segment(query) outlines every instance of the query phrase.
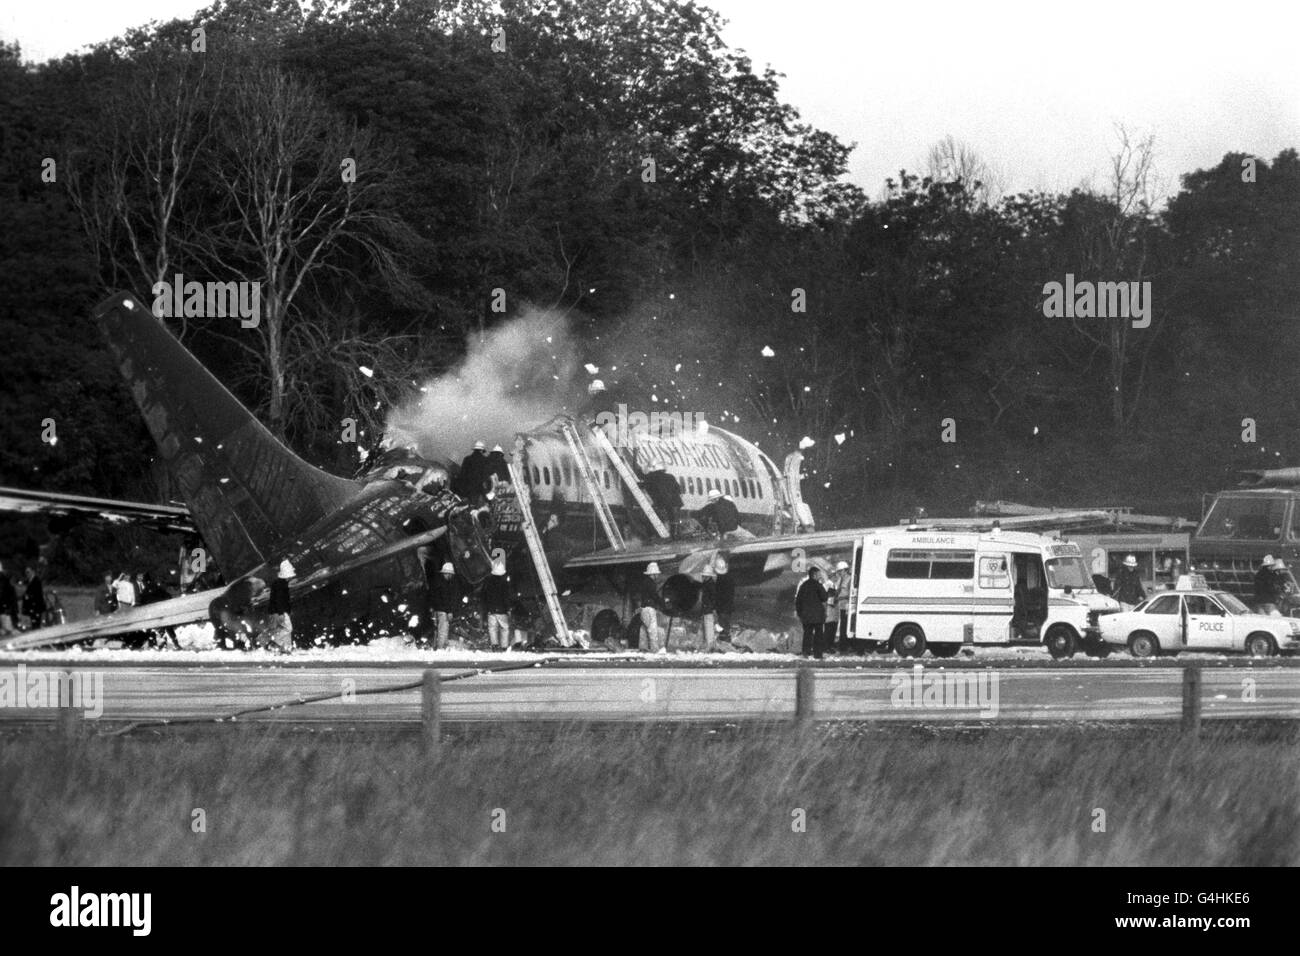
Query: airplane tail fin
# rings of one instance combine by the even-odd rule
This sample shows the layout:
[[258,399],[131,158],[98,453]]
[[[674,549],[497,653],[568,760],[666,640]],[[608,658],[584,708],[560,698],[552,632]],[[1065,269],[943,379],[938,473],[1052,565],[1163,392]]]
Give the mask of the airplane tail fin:
[[94,315],[164,460],[168,464],[213,559],[229,580],[265,562],[278,547],[354,497],[362,487],[358,482],[333,476],[303,461],[274,436],[217,380],[148,309],[131,295],[119,292],[97,305]]

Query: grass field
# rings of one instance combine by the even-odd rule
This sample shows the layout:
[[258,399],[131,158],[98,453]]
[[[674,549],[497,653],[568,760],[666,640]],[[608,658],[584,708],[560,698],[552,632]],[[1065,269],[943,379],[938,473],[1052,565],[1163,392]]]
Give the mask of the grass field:
[[[0,736],[0,864],[837,864],[1296,865],[1300,860],[1300,734],[1292,723],[1266,727],[1208,726],[1198,742],[1161,727],[972,731],[821,725],[804,731],[770,725],[711,730],[680,725],[603,728],[532,726],[454,731],[436,762],[423,756],[416,736],[398,732],[311,734],[261,727],[64,741],[47,729]],[[200,808],[207,832],[193,832]]]

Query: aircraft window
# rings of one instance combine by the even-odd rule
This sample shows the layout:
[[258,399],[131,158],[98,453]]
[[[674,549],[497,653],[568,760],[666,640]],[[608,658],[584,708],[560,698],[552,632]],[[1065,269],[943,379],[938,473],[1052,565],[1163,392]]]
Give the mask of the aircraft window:
[[732,478],[728,483],[731,489],[731,493],[734,497],[739,494],[739,490],[737,486],[737,482]]
[[739,482],[740,493],[743,498],[749,498],[749,491],[748,480],[742,478]]
[[1180,599],[1178,595],[1165,595],[1149,603],[1147,607],[1145,613],[1152,614],[1177,614],[1179,610],[1179,603]]
[[550,471],[549,467],[543,467],[544,483],[548,485],[551,483]]
[[604,481],[604,485],[607,490],[611,488],[611,482],[610,475],[608,471],[603,472]]
[[533,482],[535,486],[541,483],[541,475],[539,470],[537,466],[533,466],[532,470],[533,474]]
[[678,476],[677,481],[680,487],[680,489],[684,494],[687,490],[687,485],[686,480],[683,476]]

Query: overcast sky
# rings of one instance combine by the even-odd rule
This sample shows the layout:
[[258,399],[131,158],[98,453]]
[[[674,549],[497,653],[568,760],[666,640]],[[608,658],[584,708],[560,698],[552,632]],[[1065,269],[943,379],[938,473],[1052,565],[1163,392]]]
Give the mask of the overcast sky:
[[[710,5],[730,21],[723,35],[731,46],[745,49],[759,68],[768,63],[785,75],[782,97],[800,110],[807,121],[856,144],[849,177],[874,197],[899,168],[922,169],[928,147],[948,133],[969,144],[1001,172],[1010,191],[1032,188],[1066,190],[1087,180],[1102,184],[1118,121],[1137,133],[1155,134],[1157,170],[1173,193],[1182,173],[1212,165],[1232,149],[1270,158],[1287,146],[1300,146],[1300,3],[1286,0],[1247,3],[1153,2],[1091,2],[1084,4],[985,2],[880,3],[821,0],[712,0]],[[0,14],[0,36],[20,41],[26,58],[41,60],[120,33],[130,25],[188,15],[208,4],[187,0],[9,0]]]

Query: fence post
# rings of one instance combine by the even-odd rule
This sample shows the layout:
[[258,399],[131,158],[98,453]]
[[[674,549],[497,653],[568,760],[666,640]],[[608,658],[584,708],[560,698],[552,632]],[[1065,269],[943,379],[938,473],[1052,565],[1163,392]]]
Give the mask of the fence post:
[[1183,692],[1182,727],[1184,733],[1198,735],[1200,730],[1202,707],[1202,678],[1200,664],[1184,666],[1182,687]]
[[440,756],[441,744],[440,714],[441,700],[440,679],[437,670],[427,669],[423,672],[421,693],[422,731],[422,742],[425,754],[436,759]]
[[815,709],[815,675],[811,667],[800,667],[796,672],[796,688],[795,721],[800,724],[807,724],[813,720]]

